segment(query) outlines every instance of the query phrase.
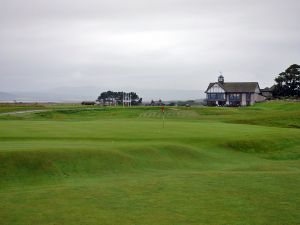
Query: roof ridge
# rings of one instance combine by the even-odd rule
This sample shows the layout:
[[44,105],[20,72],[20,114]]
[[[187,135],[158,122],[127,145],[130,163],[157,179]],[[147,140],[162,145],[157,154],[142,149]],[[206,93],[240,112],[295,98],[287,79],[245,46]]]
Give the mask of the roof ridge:
[[226,83],[259,83],[257,82],[223,82]]
[[207,92],[214,84],[218,84],[225,92],[255,92],[257,85],[259,88],[259,83],[257,82],[226,82],[222,83],[218,82],[213,82],[215,83],[210,83],[206,91],[207,94]]

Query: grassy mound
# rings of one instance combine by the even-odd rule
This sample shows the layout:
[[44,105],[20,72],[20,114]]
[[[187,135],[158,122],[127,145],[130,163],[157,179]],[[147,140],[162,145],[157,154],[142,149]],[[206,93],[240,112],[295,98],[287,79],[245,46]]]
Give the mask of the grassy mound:
[[126,224],[276,224],[299,224],[300,184],[300,130],[294,127],[299,125],[298,117],[300,110],[299,103],[269,102],[245,108],[195,108],[175,107],[167,108],[165,125],[162,129],[162,116],[159,107],[111,108],[72,106],[43,106],[49,111],[0,116],[0,224]]

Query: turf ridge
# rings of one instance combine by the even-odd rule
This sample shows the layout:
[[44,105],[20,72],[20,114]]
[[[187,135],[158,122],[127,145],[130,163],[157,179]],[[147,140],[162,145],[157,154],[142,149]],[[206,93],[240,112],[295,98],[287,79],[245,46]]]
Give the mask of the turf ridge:
[[[167,108],[165,128],[162,128],[162,116],[160,107],[106,108],[101,108],[94,110],[74,105],[54,105],[50,111],[31,114],[2,115],[0,121],[0,224],[48,224],[173,224],[299,224],[300,187],[300,134],[298,117],[300,110],[299,103],[275,101],[244,108],[174,107]],[[47,105],[43,107],[49,109]]]

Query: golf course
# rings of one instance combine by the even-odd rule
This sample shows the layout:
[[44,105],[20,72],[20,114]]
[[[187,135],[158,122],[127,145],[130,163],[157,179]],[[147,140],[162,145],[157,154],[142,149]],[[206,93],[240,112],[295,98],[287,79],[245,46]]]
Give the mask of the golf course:
[[252,106],[235,108],[195,106],[189,107],[165,107],[164,128],[161,107],[141,106],[124,108],[118,107],[83,106],[74,104],[36,104],[30,105],[0,104],[0,225],[7,225],[147,225],[300,225],[300,103],[289,101],[269,101]]

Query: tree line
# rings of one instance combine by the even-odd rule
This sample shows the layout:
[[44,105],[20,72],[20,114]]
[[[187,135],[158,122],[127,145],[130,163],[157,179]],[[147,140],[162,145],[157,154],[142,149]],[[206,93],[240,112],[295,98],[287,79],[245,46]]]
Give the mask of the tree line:
[[276,84],[272,87],[273,91],[273,96],[276,97],[300,97],[300,65],[294,64],[290,66],[285,70],[286,71],[280,73],[275,79]]
[[109,101],[113,99],[120,105],[123,104],[123,98],[124,94],[130,94],[131,96],[131,104],[134,105],[138,105],[142,103],[142,98],[141,98],[134,92],[128,92],[130,93],[125,92],[121,91],[123,92],[105,91],[107,92],[102,92],[99,96],[97,100],[100,101]]

